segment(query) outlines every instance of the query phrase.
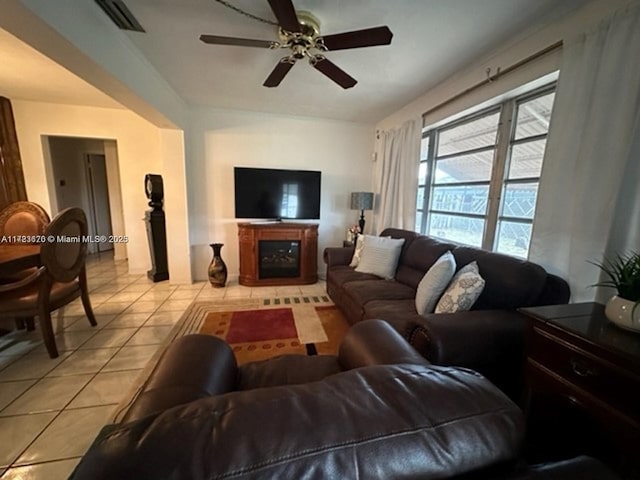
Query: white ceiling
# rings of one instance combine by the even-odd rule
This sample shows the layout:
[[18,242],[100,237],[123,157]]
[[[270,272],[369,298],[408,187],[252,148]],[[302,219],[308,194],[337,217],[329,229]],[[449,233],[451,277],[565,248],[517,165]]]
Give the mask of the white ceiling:
[[[413,0],[293,0],[297,9],[310,11],[321,21],[321,33],[330,34],[387,24],[394,35],[391,45],[332,52],[327,52],[327,57],[359,81],[354,88],[344,90],[303,61],[297,63],[278,88],[264,88],[262,83],[286,51],[244,47],[207,45],[198,40],[200,33],[270,40],[278,39],[275,27],[245,17],[212,0],[124,0],[147,33],[129,32],[125,33],[149,61],[185,101],[192,105],[375,123],[405,105],[468,64],[494,50],[510,38],[528,28],[536,28],[584,4],[590,0]],[[118,103],[4,31],[0,29],[0,94],[11,98],[121,108]],[[271,20],[275,20],[266,0],[229,0],[232,4],[255,15]]]
[[[234,46],[206,45],[198,40],[200,33],[270,40],[278,40],[275,27],[245,17],[212,0],[124,0],[147,33],[127,32],[128,36],[184,99],[190,104],[297,115],[304,115],[374,123],[399,109],[473,60],[495,48],[524,29],[545,21],[557,19],[558,15],[583,4],[584,0],[407,0],[293,0],[296,9],[310,11],[321,21],[321,33],[330,34],[387,24],[394,35],[391,45],[332,52],[327,52],[327,57],[359,81],[353,89],[344,90],[303,61],[298,62],[277,88],[263,88],[262,83],[286,51]],[[232,4],[262,18],[276,20],[266,0],[230,0]]]

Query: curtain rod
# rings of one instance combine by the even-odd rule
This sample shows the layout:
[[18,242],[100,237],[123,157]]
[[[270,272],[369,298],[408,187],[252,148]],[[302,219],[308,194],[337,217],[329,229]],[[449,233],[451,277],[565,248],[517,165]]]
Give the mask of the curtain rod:
[[477,83],[431,108],[422,114],[422,118],[435,111],[482,86],[491,83],[498,78],[519,68],[526,64],[543,56],[562,47],[563,44],[562,39],[533,54],[511,65],[503,70],[501,70],[499,66],[495,75],[491,76],[490,73],[490,68],[487,69],[487,78],[484,80]]

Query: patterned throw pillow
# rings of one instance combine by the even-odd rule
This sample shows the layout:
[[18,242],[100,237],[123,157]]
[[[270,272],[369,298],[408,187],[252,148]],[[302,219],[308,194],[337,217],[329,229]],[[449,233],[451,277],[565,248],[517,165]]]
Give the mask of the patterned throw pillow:
[[351,261],[349,266],[352,267],[357,267],[359,263],[364,245],[364,236],[366,235],[358,235],[357,238],[354,253]]
[[435,306],[442,293],[447,287],[455,272],[456,264],[453,254],[448,250],[430,267],[418,285],[416,292],[415,302],[416,310],[420,315],[427,313],[432,313]]
[[483,290],[485,285],[485,281],[480,275],[477,263],[474,261],[462,268],[454,277],[439,301],[435,309],[435,313],[452,313],[460,311],[468,311],[473,305],[479,297]]
[[359,263],[355,270],[359,272],[373,274],[386,279],[392,279],[395,275],[400,254],[404,243],[404,239],[396,239],[364,235],[363,247]]

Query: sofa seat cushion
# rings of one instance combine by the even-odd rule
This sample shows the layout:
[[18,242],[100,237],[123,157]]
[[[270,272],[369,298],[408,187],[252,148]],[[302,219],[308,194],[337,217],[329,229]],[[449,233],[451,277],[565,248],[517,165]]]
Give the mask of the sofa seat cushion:
[[415,302],[415,290],[401,283],[391,280],[363,280],[350,282],[344,285],[345,294],[362,306],[366,306],[369,301],[376,300],[395,300],[410,299]]
[[343,285],[350,282],[368,280],[383,280],[372,274],[357,272],[354,268],[347,266],[336,266],[327,271],[327,283],[334,283],[342,286]]

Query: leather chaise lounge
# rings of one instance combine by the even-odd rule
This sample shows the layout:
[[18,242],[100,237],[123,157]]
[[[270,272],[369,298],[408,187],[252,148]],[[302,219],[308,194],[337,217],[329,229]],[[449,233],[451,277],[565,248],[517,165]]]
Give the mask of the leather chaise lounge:
[[213,336],[191,335],[180,338],[165,351],[150,376],[113,424],[103,429],[72,475],[72,480],[131,479],[386,479],[482,478],[501,479],[614,479],[602,464],[585,457],[537,467],[524,466],[518,459],[524,436],[524,422],[519,408],[480,374],[466,369],[432,366],[384,321],[370,320],[353,327],[343,340],[338,356],[288,356],[237,366],[230,346]]
[[[404,239],[395,277],[389,281],[371,274],[362,273],[349,266],[354,248],[326,248],[325,253],[327,293],[352,325],[364,319],[383,319],[389,323],[423,355],[433,364],[462,366],[478,371],[491,380],[512,398],[516,399],[521,390],[526,318],[515,310],[520,307],[567,303],[570,296],[569,286],[563,279],[548,273],[537,264],[505,255],[475,248],[442,242],[430,237],[406,230],[387,228],[379,236]],[[486,282],[484,289],[470,311],[418,315],[415,306],[416,289],[421,279],[438,258],[447,251],[452,251],[458,269],[473,261],[477,262],[480,273]]]

